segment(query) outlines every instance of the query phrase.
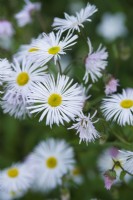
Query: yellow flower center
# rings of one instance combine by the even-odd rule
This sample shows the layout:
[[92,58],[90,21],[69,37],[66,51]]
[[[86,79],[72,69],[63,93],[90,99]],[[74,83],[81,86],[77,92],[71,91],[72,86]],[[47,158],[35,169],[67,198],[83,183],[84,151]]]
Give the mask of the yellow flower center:
[[46,162],[47,167],[51,169],[55,168],[57,165],[57,159],[54,157],[49,157]]
[[53,94],[52,93],[48,99],[48,104],[52,107],[56,107],[60,105],[61,105],[62,101],[62,99],[61,95],[54,93]]
[[121,163],[120,161],[116,160],[114,160],[115,166],[114,168],[116,169],[120,169]]
[[18,84],[18,85],[22,86],[28,83],[29,79],[29,76],[27,72],[22,72],[17,76],[17,80],[16,80]]
[[10,178],[14,178],[18,176],[19,174],[19,172],[17,168],[12,168],[8,170],[7,173]]
[[10,191],[10,195],[13,197],[17,196],[16,195],[16,192],[14,191]]
[[72,172],[73,176],[74,174],[75,176],[80,174],[80,169],[78,168],[74,168]]
[[48,51],[49,54],[53,54],[53,55],[58,53],[60,51],[60,47],[58,46],[53,46],[55,47],[51,47]]
[[32,48],[31,48],[27,51],[31,53],[34,52],[35,52],[39,50],[39,48],[34,47]]
[[133,105],[133,100],[128,99],[124,99],[126,100],[121,101],[120,105],[122,105],[120,106],[127,109],[132,107]]

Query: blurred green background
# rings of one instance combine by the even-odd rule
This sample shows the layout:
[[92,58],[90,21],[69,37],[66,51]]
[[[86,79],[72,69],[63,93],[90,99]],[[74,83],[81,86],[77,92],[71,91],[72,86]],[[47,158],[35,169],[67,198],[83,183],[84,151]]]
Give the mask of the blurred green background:
[[[38,118],[27,119],[22,121],[15,119],[7,114],[3,114],[2,110],[0,110],[0,168],[2,169],[18,161],[22,161],[29,152],[42,140],[50,137],[66,139],[75,149],[75,156],[83,174],[84,178],[84,183],[80,186],[74,185],[70,186],[71,200],[89,200],[92,198],[96,198],[100,200],[110,200],[112,199],[131,200],[133,196],[133,179],[129,184],[123,183],[118,187],[114,186],[110,191],[106,190],[97,167],[97,159],[104,148],[111,146],[116,146],[120,148],[130,149],[133,150],[133,127],[129,127],[121,128],[116,125],[116,134],[108,132],[107,126],[103,128],[102,122],[97,125],[97,130],[103,134],[103,138],[99,141],[95,142],[95,144],[91,143],[86,146],[85,142],[79,145],[79,138],[75,135],[74,131],[67,131],[65,127],[59,126],[61,127],[54,126],[51,130],[49,126],[45,126],[45,121],[40,123],[38,122]],[[96,5],[98,12],[93,15],[91,23],[86,23],[85,27],[85,31],[92,41],[95,48],[96,49],[100,43],[107,47],[107,51],[109,52],[109,63],[107,69],[109,73],[111,73],[120,80],[120,86],[119,90],[121,91],[121,88],[133,87],[133,27],[132,23],[133,17],[133,0],[90,0],[89,2]],[[18,49],[21,44],[29,44],[32,38],[36,38],[41,32],[49,32],[52,30],[51,26],[54,17],[63,17],[64,12],[72,14],[72,5],[80,3],[85,7],[88,1],[84,0],[85,1],[67,0],[45,0],[39,1],[42,5],[41,11],[35,15],[32,23],[20,28],[17,25],[14,15],[21,10],[24,4],[23,0],[0,0],[0,19],[6,19],[11,21],[15,30],[15,34],[13,38],[13,42],[11,50],[7,50],[0,48],[0,58],[6,58],[11,59],[12,55],[17,52]],[[128,35],[124,38],[119,38],[113,42],[109,43],[96,33],[96,26],[100,23],[102,15],[106,12],[112,12],[110,13],[123,12],[126,16],[126,26],[128,29]],[[24,200],[31,200],[60,199],[60,188],[58,188],[50,193],[46,194],[32,193],[30,192],[21,199]],[[81,40],[73,50],[71,55],[76,57],[77,59],[80,54],[85,56],[88,52],[88,49]],[[81,81],[84,73],[83,64],[77,62],[72,65],[74,72],[73,76],[76,80]],[[99,81],[93,88],[91,101],[95,100],[95,98],[103,94],[104,86],[102,81]],[[124,138],[125,143],[119,138]],[[126,59],[124,59],[124,55],[128,55]],[[97,104],[98,107],[101,104]]]

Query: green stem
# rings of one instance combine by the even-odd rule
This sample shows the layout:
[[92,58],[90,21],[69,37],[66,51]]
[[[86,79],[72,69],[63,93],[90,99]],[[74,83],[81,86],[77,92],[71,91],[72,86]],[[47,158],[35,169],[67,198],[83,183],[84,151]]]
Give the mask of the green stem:
[[59,72],[62,76],[62,70],[61,65],[59,60],[57,60],[59,71]]

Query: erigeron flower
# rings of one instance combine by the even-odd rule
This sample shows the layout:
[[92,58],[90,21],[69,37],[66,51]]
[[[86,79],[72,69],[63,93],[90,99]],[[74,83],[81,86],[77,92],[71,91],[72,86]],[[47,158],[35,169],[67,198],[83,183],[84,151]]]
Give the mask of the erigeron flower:
[[111,77],[105,86],[105,94],[108,95],[113,93],[117,91],[117,86],[119,86],[119,82],[118,84],[119,80],[115,79],[116,78]]
[[96,12],[97,12],[97,9],[95,5],[92,5],[88,3],[86,7],[81,9],[80,12],[76,12],[76,14],[74,17],[73,15],[71,16],[66,13],[64,14],[65,18],[65,19],[58,18],[54,18],[54,21],[52,25],[53,26],[55,30],[59,30],[64,31],[68,30],[72,31],[77,30],[79,33],[80,31],[80,27],[84,27],[83,23],[87,21],[91,21],[90,17]]
[[131,173],[132,175],[133,173],[133,152],[132,151],[120,150],[119,149],[120,159],[120,160],[123,164],[124,171],[125,169],[126,171]]
[[27,103],[27,98],[23,97],[23,96],[20,92],[16,92],[11,90],[7,90],[4,94],[2,98],[1,99],[1,100],[0,104],[2,108],[4,113],[8,113],[10,116],[14,116],[16,118],[20,119],[24,119],[27,117],[25,116],[31,117],[31,115],[28,109],[27,108],[30,104]]
[[[18,50],[13,56],[13,58],[19,60],[17,61],[22,62],[23,58],[28,56],[29,50],[31,48],[32,42],[33,44],[36,39],[34,38],[32,38],[30,43],[28,44],[24,44],[20,46]],[[42,34],[40,34],[37,38],[37,39],[41,39],[42,38]]]
[[32,89],[34,87],[34,83],[38,81],[42,81],[44,80],[46,76],[46,72],[47,66],[42,67],[36,66],[32,63],[24,58],[22,61],[22,63],[18,62],[15,58],[14,63],[11,64],[12,68],[12,71],[10,75],[7,79],[6,82],[6,86],[7,90],[11,90],[14,94],[17,93],[21,94],[23,96],[21,97],[26,99],[29,94],[29,93]]
[[101,44],[98,49],[96,50],[98,51],[93,52],[93,49],[90,39],[88,38],[89,53],[85,60],[85,65],[86,71],[84,76],[83,79],[85,82],[86,84],[89,80],[89,76],[90,78],[91,76],[92,82],[96,82],[98,79],[98,78],[102,77],[102,70],[104,70],[107,65],[107,61],[106,60],[108,57],[108,53],[106,52],[106,48],[102,48]]
[[15,13],[15,17],[19,26],[22,27],[26,25],[27,24],[32,22],[32,13],[39,11],[41,8],[41,4],[37,2],[35,3],[30,2],[29,0],[25,0],[26,5],[25,5],[21,11],[16,14]]
[[4,191],[0,192],[0,200],[12,200],[18,198],[20,198],[25,195],[25,192],[23,191],[16,191],[18,192],[10,191]]
[[[120,175],[122,171],[121,167],[120,166],[124,167],[123,166],[123,162],[120,159],[120,154],[117,148],[114,147],[110,148],[109,148],[104,151],[100,156],[98,160],[98,165],[99,169],[102,174],[102,175],[107,171],[113,169],[116,173],[116,178],[113,182],[115,183],[113,184],[118,183],[120,182]],[[127,173],[124,178],[125,181],[129,181],[131,177]]]
[[68,48],[72,46],[76,43],[75,41],[78,37],[77,35],[69,34],[67,34],[61,41],[61,37],[62,35],[60,31],[55,34],[54,32],[49,33],[48,35],[45,33],[44,32],[41,39],[37,39],[32,43],[30,48],[29,51],[29,59],[36,62],[37,63],[42,66],[47,63],[47,62],[53,58],[55,63],[56,63],[56,61],[60,59],[60,56],[66,54],[65,51],[69,49]]
[[48,125],[52,126],[55,122],[58,126],[61,122],[61,124],[64,124],[64,121],[69,122],[74,119],[75,116],[79,114],[82,109],[85,98],[82,91],[80,86],[78,86],[76,82],[74,85],[72,85],[73,79],[71,80],[68,76],[62,75],[58,75],[57,80],[55,80],[53,76],[49,74],[49,77],[42,83],[38,83],[34,85],[34,88],[32,92],[29,96],[30,99],[27,101],[30,103],[34,103],[36,104],[32,106],[28,106],[29,111],[30,110],[31,114],[34,113],[41,113],[41,115],[39,121],[42,121],[46,116],[46,125]]
[[61,178],[64,175],[70,170],[71,170],[74,163],[74,153],[72,148],[63,140],[48,139],[48,140],[40,142],[31,155],[29,156],[27,161],[29,166],[33,167],[34,165],[35,180],[32,187],[34,190],[38,190],[44,192],[50,189],[54,189],[56,186],[61,184],[62,182]]
[[16,194],[21,193],[27,191],[30,187],[33,181],[34,176],[33,175],[32,171],[30,169],[26,164],[22,163],[16,163],[18,164],[13,164],[13,165],[5,169],[1,170],[0,176],[1,182],[2,191],[5,192],[10,193],[11,191],[11,194]]
[[127,88],[129,89],[123,89],[122,94],[114,94],[108,97],[109,98],[104,98],[102,104],[101,109],[107,121],[112,120],[112,121],[116,121],[119,125],[124,126],[128,124],[129,125],[133,125],[133,89],[131,88]]
[[93,122],[92,121],[93,117],[96,115],[96,111],[91,118],[90,114],[87,115],[89,116],[85,116],[83,113],[79,113],[81,114],[75,119],[76,122],[68,129],[75,129],[77,130],[76,134],[79,134],[80,141],[78,142],[81,143],[83,141],[87,142],[85,143],[92,142],[93,142],[97,139],[95,138],[99,138],[100,136],[98,132],[95,128],[93,124],[97,122],[99,120],[97,120]]
[[8,61],[7,59],[0,59],[0,85],[2,85],[2,83],[3,83],[5,79],[7,79],[12,70],[11,69],[11,65]]
[[116,38],[125,36],[127,33],[128,32],[126,27],[125,25],[126,15],[125,17],[124,13],[119,13],[113,14],[109,13],[105,13],[102,18],[102,20],[98,27],[97,26],[97,31],[99,35],[103,36],[107,41],[114,41]]
[[80,185],[83,183],[83,176],[81,170],[78,166],[74,166],[70,171],[70,175],[69,173],[68,178],[77,184]]

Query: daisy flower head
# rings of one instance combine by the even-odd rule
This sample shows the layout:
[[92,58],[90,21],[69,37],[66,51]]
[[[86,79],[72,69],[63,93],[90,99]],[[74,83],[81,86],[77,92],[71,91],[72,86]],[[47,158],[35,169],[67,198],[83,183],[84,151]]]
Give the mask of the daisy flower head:
[[73,32],[74,30],[78,30],[76,31],[80,32],[80,27],[84,27],[83,23],[87,21],[91,21],[90,17],[96,12],[97,12],[97,9],[95,5],[92,5],[88,3],[86,7],[81,9],[80,12],[76,12],[76,14],[74,17],[73,15],[71,16],[66,13],[64,14],[65,18],[65,19],[58,18],[54,18],[54,21],[52,25],[53,26],[55,30],[61,30],[62,32],[68,30]]
[[28,106],[28,110],[29,109],[31,114],[34,113],[40,113],[41,111],[41,115],[39,121],[42,121],[45,116],[46,116],[46,125],[50,125],[50,128],[55,122],[58,126],[60,123],[64,125],[64,121],[69,122],[69,121],[74,119],[75,116],[79,114],[82,109],[85,99],[85,98],[82,91],[80,86],[76,83],[72,85],[73,79],[72,80],[67,76],[58,74],[57,80],[56,81],[52,75],[51,75],[42,83],[38,83],[34,85],[34,88],[32,92],[29,96],[29,98],[28,102],[30,103],[34,103],[36,104],[32,106]]
[[41,4],[37,2],[38,3],[33,3],[28,0],[25,0],[25,4],[26,3],[22,10],[16,14],[15,13],[15,17],[19,26],[22,27],[26,25],[27,24],[32,22],[32,14],[35,12],[39,11],[41,8]]
[[27,117],[25,116],[31,117],[31,115],[28,109],[27,108],[28,105],[29,105],[26,100],[20,92],[16,92],[11,90],[7,90],[4,94],[4,95],[1,100],[0,104],[2,108],[4,113],[8,113],[10,116],[14,116],[16,118],[20,119],[24,119]]
[[88,38],[89,53],[85,60],[85,65],[86,71],[84,76],[83,79],[85,82],[86,83],[87,83],[89,79],[89,75],[91,77],[92,81],[92,82],[96,82],[98,79],[98,78],[102,77],[102,70],[104,70],[107,65],[107,63],[108,63],[106,59],[108,58],[108,53],[106,52],[106,48],[105,48],[100,45],[98,49],[96,50],[98,51],[93,52],[93,49],[90,39]]
[[63,140],[48,139],[48,140],[40,142],[33,152],[29,157],[29,161],[27,161],[31,166],[35,165],[35,181],[33,184],[33,189],[38,190],[44,192],[48,190],[49,189],[53,189],[58,185],[60,185],[62,181],[61,180],[62,176],[66,174],[69,170],[71,170],[74,163],[74,153],[72,148]]
[[114,94],[110,96],[107,98],[103,99],[103,100],[102,104],[101,109],[107,121],[108,121],[110,120],[115,121],[121,126],[129,125],[133,125],[133,89],[131,88],[126,88],[128,89],[123,89],[122,94]]
[[55,34],[54,32],[48,33],[50,34],[43,33],[42,37],[41,39],[37,39],[32,43],[30,48],[28,52],[29,52],[29,59],[30,59],[38,63],[42,66],[47,63],[47,62],[53,58],[56,65],[56,61],[61,58],[60,57],[60,56],[66,54],[65,52],[67,49],[77,43],[76,42],[75,40],[79,37],[76,35],[70,34],[68,33],[65,37],[61,39],[62,34],[60,31]]
[[12,71],[10,75],[7,79],[6,82],[6,86],[7,90],[9,90],[13,92],[13,94],[18,93],[19,93],[23,96],[21,97],[26,99],[30,91],[34,86],[34,83],[37,81],[42,81],[44,80],[46,76],[46,72],[47,66],[41,67],[42,68],[36,66],[32,63],[24,58],[22,61],[23,62],[18,62],[18,60],[16,59],[14,59],[14,63],[11,64],[12,68]]
[[11,71],[11,66],[7,59],[0,59],[0,84],[1,86],[5,79],[8,79],[8,77],[12,70]]
[[[115,178],[114,183],[116,183],[120,182],[120,175],[122,171],[121,167],[123,167],[123,163],[120,158],[120,154],[117,148],[116,147],[113,147],[106,149],[100,156],[98,160],[98,165],[99,169],[103,175],[106,171],[113,169],[111,168],[113,168],[116,173],[116,180]],[[125,181],[130,181],[128,180],[132,177],[130,175],[126,174],[124,178]]]
[[0,192],[0,200],[11,200],[15,199],[20,198],[25,195],[25,192],[23,191],[16,191],[18,192],[10,191],[4,191]]
[[125,169],[126,171],[131,173],[132,175],[133,173],[133,152],[132,151],[120,150],[119,151],[120,155],[120,159],[123,164],[124,171]]
[[3,192],[11,193],[11,195],[20,194],[18,193],[26,192],[30,187],[33,181],[33,177],[34,177],[31,171],[27,165],[23,163],[16,163],[18,164],[13,164],[13,165],[5,169],[1,170],[1,175],[0,175]]
[[73,167],[70,171],[70,175],[68,175],[68,179],[69,177],[70,179],[71,180],[75,183],[79,185],[81,185],[82,184],[84,180],[83,181],[83,176],[81,170],[78,166],[73,166]]
[[97,122],[99,120],[97,120],[93,122],[92,121],[93,117],[96,115],[96,111],[91,118],[90,114],[87,115],[89,116],[86,116],[81,112],[79,116],[75,119],[76,122],[72,125],[73,126],[67,129],[75,129],[77,130],[76,134],[79,134],[80,141],[79,142],[80,144],[83,140],[84,141],[88,144],[88,142],[94,142],[95,140],[96,139],[100,137],[100,136],[98,132],[95,128],[93,124]]

